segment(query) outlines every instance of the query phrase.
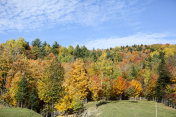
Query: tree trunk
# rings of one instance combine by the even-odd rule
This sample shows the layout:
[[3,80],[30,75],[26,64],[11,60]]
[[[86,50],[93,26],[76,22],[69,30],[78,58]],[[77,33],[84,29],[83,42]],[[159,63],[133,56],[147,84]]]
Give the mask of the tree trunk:
[[21,109],[23,106],[23,104],[21,100]]
[[52,108],[51,117],[54,117],[54,105],[52,100]]
[[122,100],[122,95],[120,95],[120,100]]
[[68,112],[66,110],[64,117],[68,117]]
[[19,101],[17,99],[17,107],[21,106],[19,105]]
[[103,77],[103,73],[102,71],[101,83],[101,88],[100,99],[101,101],[102,95],[102,83]]

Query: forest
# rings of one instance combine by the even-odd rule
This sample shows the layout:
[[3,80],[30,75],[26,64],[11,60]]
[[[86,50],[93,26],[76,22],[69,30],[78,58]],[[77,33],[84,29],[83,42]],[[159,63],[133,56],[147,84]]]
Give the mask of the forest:
[[66,47],[62,46],[56,41],[51,45],[45,41],[43,42],[38,38],[29,43],[23,38],[19,38],[15,40],[12,39],[0,44],[0,100],[10,106],[15,107],[29,108],[45,116],[47,115],[53,117],[56,111],[62,114],[72,113],[76,113],[83,108],[85,102],[90,101],[97,101],[102,99],[111,100],[126,100],[132,97],[136,98],[140,97],[144,97],[149,100],[153,100],[154,99],[160,103],[163,99],[167,99],[176,104],[176,45],[172,44],[135,45],[129,46],[124,46],[105,49],[94,49],[90,50],[86,47],[77,45],[76,47],[70,46]]

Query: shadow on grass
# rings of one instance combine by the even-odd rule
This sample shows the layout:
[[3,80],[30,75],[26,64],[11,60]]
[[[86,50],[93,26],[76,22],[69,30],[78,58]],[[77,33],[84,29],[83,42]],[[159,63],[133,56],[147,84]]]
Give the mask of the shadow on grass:
[[96,108],[97,108],[102,105],[104,105],[111,102],[108,101],[101,101],[96,104]]
[[138,101],[130,101],[128,102],[134,103],[138,103]]

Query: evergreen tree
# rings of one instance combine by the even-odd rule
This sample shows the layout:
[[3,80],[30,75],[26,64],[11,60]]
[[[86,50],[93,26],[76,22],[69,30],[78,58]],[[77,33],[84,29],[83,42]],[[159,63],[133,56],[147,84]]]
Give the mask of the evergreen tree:
[[45,46],[46,48],[47,44],[45,40],[44,42],[41,46],[40,52],[40,56],[41,58],[47,55],[48,54],[46,50],[45,51]]
[[33,42],[32,40],[32,45],[33,47],[37,47],[40,48],[41,46],[41,42],[39,38],[36,38]]
[[90,56],[93,60],[95,63],[97,60],[96,51],[94,49],[90,52]]
[[84,46],[82,46],[81,49],[81,53],[80,58],[81,56],[84,60],[85,59],[89,56],[89,52],[87,48]]
[[109,49],[106,50],[107,58],[107,59],[111,59],[113,62],[113,58],[114,59],[112,54],[111,53]]
[[60,45],[55,41],[52,47],[52,52],[53,54],[58,55],[59,53],[57,49],[58,49]]
[[18,89],[16,93],[16,97],[15,95],[17,102],[18,100],[18,107],[21,102],[21,106],[22,108],[24,104],[26,104],[28,93],[28,84],[27,80],[25,76],[24,75],[18,85]]
[[55,41],[52,47],[53,48],[59,48],[61,46],[56,42],[58,41]]
[[34,110],[37,111],[37,109],[39,105],[37,93],[35,89],[33,87],[30,93],[29,100],[29,107]]
[[130,73],[131,79],[136,79],[138,74],[138,73],[133,63],[131,69]]
[[78,44],[74,50],[73,54],[75,58],[76,59],[81,57],[81,50]]
[[169,85],[170,81],[170,77],[169,72],[165,63],[164,55],[166,55],[162,52],[161,51],[159,57],[161,61],[158,68],[159,78],[157,79],[156,90],[156,96],[158,97],[158,101],[162,101],[161,100],[165,94],[165,89],[168,83]]

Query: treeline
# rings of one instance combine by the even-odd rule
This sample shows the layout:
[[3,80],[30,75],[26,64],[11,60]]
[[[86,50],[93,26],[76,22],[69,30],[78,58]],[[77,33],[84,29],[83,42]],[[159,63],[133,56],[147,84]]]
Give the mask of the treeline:
[[55,42],[52,46],[46,42],[41,42],[40,39],[36,39],[30,44],[22,38],[15,40],[10,40],[5,43],[0,44],[0,78],[1,100],[3,100],[7,103],[12,106],[24,107],[32,109],[44,115],[49,115],[54,116],[56,110],[63,113],[76,112],[83,107],[83,100],[99,100],[103,98],[110,99],[127,99],[130,97],[136,97],[143,96],[148,99],[157,98],[157,101],[161,101],[163,98],[168,99],[174,103],[176,103],[176,45],[172,45],[168,44],[164,45],[159,44],[149,45],[142,45],[124,46],[106,49],[97,49],[89,50],[84,46],[77,45],[74,49],[74,46],[64,47]]

